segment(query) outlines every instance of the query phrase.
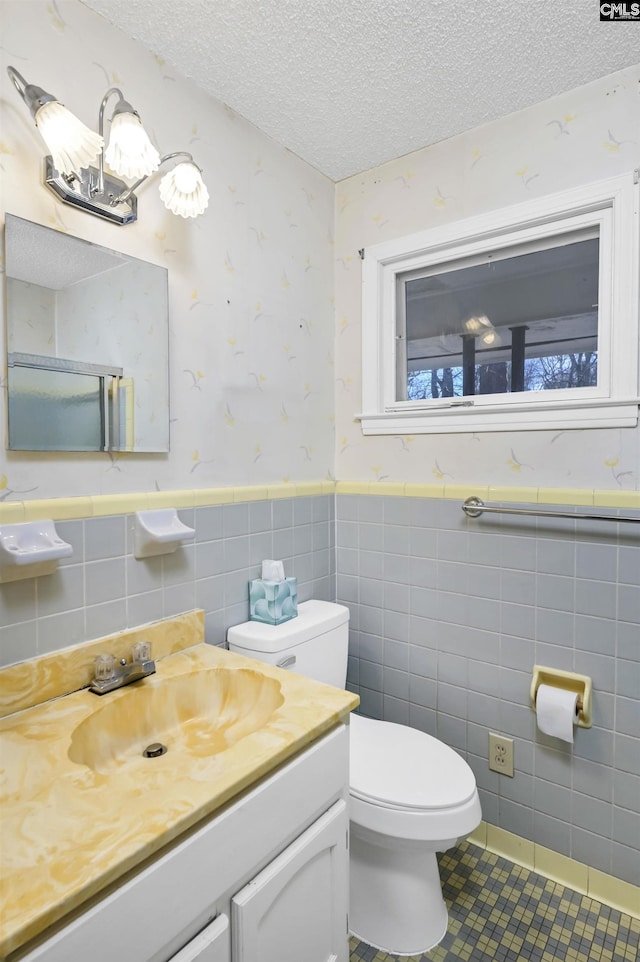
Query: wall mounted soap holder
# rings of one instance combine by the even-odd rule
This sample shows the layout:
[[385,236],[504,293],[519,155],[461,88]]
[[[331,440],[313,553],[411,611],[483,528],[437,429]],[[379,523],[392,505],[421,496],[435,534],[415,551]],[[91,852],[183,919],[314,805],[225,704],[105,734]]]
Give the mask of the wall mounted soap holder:
[[153,510],[137,512],[135,516],[134,539],[134,554],[137,559],[142,559],[168,553],[174,552],[181,543],[193,539],[196,530],[182,523],[178,517],[176,509],[158,509]]
[[3,525],[0,529],[0,581],[10,581],[33,577],[54,572],[57,560],[72,555],[72,546],[59,537],[52,520],[40,520]]

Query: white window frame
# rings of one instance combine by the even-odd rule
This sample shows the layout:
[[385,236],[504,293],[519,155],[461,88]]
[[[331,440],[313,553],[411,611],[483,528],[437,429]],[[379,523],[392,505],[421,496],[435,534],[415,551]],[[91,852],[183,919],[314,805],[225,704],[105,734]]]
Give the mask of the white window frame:
[[[639,224],[638,197],[638,170],[631,173],[379,244],[364,251],[362,283],[362,356],[363,412],[358,415],[364,435],[372,435],[625,427],[635,427],[638,422],[640,351],[638,325]],[[399,274],[550,238],[596,228],[600,239],[598,330],[598,382],[597,387],[411,401],[396,401],[396,344],[397,278]]]

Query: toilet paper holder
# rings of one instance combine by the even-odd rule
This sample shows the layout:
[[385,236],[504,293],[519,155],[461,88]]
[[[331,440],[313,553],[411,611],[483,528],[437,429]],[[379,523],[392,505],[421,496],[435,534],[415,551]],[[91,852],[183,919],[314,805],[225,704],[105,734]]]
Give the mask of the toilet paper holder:
[[577,726],[587,728],[592,727],[592,679],[588,676],[538,665],[534,665],[530,693],[531,708],[535,712],[538,687],[543,684],[578,693],[577,707]]

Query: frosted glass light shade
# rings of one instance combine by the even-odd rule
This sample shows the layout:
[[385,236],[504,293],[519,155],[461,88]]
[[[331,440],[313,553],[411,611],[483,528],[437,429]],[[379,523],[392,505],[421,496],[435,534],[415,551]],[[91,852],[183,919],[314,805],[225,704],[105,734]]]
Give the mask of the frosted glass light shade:
[[489,319],[486,315],[481,315],[479,316],[473,316],[468,318],[464,323],[464,327],[467,333],[476,335],[485,330],[486,329],[491,329],[492,325]]
[[195,217],[203,213],[209,203],[209,193],[202,179],[200,171],[196,165],[188,162],[179,164],[165,175],[160,182],[159,190],[162,201],[169,210],[175,214],[184,217]]
[[495,328],[486,331],[480,338],[482,344],[488,347],[497,347],[501,345],[501,339]]
[[109,143],[105,153],[105,159],[110,168],[118,175],[133,178],[146,177],[158,169],[160,162],[160,155],[151,142],[139,118],[133,113],[122,112],[116,114],[112,119]]
[[70,111],[60,103],[52,101],[39,108],[35,116],[35,122],[52,156],[55,167],[60,174],[69,175],[89,166],[99,155],[104,143],[103,138],[85,125]]

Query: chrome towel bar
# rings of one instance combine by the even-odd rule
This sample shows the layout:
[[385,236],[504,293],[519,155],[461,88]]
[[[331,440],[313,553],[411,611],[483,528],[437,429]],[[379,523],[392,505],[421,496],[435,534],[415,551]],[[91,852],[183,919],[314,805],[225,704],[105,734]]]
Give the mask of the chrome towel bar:
[[469,497],[463,502],[462,509],[469,518],[479,518],[484,512],[528,516],[537,516],[555,518],[564,518],[574,520],[587,520],[616,522],[624,522],[640,524],[640,518],[610,515],[593,514],[585,512],[553,511],[538,509],[513,508],[487,505],[478,497]]

